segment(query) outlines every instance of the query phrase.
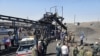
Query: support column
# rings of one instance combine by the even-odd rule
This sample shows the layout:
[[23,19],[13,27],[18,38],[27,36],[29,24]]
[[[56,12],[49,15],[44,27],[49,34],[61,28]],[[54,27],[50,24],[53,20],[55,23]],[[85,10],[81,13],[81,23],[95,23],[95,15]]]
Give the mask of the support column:
[[15,26],[15,21],[12,21],[12,25],[14,29],[14,40],[16,45],[18,45],[18,27]]

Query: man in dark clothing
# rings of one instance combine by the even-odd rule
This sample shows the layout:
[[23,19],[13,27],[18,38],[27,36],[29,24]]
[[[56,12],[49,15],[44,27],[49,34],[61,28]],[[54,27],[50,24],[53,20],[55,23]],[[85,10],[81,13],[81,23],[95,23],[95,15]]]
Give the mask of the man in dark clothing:
[[57,55],[55,56],[61,56],[61,49],[60,42],[58,42],[56,48],[57,53],[56,51],[56,53]]
[[97,56],[98,50],[99,52],[98,42],[94,42],[96,43],[92,46],[93,50],[93,56]]
[[64,44],[65,38],[65,32],[61,32],[60,35],[61,40]]
[[13,48],[14,44],[14,36],[13,35],[9,35],[11,41],[11,45]]
[[77,46],[75,46],[73,52],[73,56],[77,56],[78,54],[78,50]]
[[43,39],[41,43],[43,48],[42,51],[42,56],[45,56],[46,53],[45,52],[46,47],[44,42]]
[[44,54],[46,54],[47,50],[48,43],[45,39],[43,43],[44,43]]
[[83,41],[85,37],[84,33],[82,31],[80,38],[80,45],[83,45]]

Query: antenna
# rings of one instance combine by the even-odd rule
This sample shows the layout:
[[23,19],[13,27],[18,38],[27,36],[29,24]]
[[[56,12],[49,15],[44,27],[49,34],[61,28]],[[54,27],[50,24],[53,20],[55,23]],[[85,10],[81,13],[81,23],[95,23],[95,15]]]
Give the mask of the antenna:
[[[27,15],[27,21],[29,19]],[[27,25],[28,27],[28,22]]]
[[55,8],[55,13],[57,13],[57,6],[52,6],[54,7],[50,7],[50,11],[51,13],[51,9],[54,8]]
[[62,7],[62,18],[63,16],[63,5]]
[[55,6],[55,13],[57,13],[57,6]]
[[75,25],[76,16],[75,14],[74,17],[74,23]]

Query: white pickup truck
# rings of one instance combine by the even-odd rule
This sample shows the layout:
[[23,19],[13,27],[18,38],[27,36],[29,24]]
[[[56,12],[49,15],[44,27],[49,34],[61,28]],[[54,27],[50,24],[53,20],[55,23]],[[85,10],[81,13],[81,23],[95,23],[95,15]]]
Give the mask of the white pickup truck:
[[24,38],[20,41],[20,45],[16,52],[16,56],[31,56],[32,54],[32,49],[34,45],[34,38]]

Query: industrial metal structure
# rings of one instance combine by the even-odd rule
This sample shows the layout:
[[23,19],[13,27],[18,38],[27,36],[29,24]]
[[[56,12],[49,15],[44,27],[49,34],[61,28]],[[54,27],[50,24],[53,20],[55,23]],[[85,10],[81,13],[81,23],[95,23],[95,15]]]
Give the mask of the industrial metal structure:
[[[57,24],[63,28],[63,29],[67,30],[66,26],[64,26],[64,25],[61,21],[65,18],[58,16],[57,17],[57,13],[54,13],[54,14],[50,12],[46,12],[46,14],[44,14],[43,18],[38,21],[34,21],[32,20],[26,19],[15,17],[10,16],[0,15],[0,19],[3,20],[11,21],[12,23],[12,25],[7,25],[5,24],[5,26],[11,26],[10,27],[14,28],[15,39],[18,39],[17,35],[19,34],[17,32],[19,27],[21,27],[25,28],[26,27],[30,29],[31,28],[32,29],[33,28],[37,30],[38,29],[41,31],[39,32],[43,32],[41,34],[46,37],[43,38],[48,37],[52,36],[51,35],[51,33],[54,29],[55,30],[59,29],[57,28]],[[16,22],[27,23],[31,24],[31,26],[27,26],[21,25],[23,26],[16,25]],[[56,22],[56,24],[54,25],[51,23]],[[3,24],[0,24],[0,25],[4,26]],[[60,30],[61,30],[61,29],[60,28]],[[55,34],[56,34],[56,33],[55,32]],[[45,36],[46,35],[48,36]]]

